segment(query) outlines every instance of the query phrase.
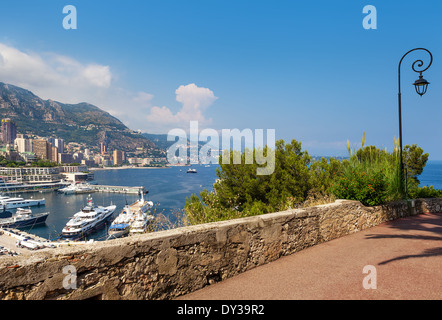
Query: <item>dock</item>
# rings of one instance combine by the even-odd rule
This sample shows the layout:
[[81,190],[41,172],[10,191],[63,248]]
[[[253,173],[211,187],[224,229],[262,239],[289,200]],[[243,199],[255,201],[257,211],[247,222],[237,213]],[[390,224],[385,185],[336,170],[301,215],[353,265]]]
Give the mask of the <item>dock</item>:
[[147,193],[147,192],[146,188],[142,186],[140,187],[134,186],[136,187],[124,186],[118,186],[98,185],[90,185],[91,188],[96,192],[107,192],[112,193],[133,194],[143,194]]
[[[61,240],[51,241],[47,239],[28,233],[22,230],[11,228],[0,228],[0,256],[2,256],[1,250],[4,250],[3,255],[9,255],[5,252],[14,253],[11,255],[23,254],[28,252],[33,251],[50,248],[55,248],[65,246],[69,246],[90,244],[95,242],[95,240],[81,241],[77,241]],[[20,246],[16,245],[21,242]]]
[[[29,251],[30,250],[37,250],[45,248],[55,248],[55,246],[48,240],[26,232],[24,231],[12,228],[0,228],[0,246],[10,252],[14,252],[17,254],[21,254]],[[25,241],[28,243],[32,244],[32,246],[26,247],[20,247],[16,244],[21,241]]]

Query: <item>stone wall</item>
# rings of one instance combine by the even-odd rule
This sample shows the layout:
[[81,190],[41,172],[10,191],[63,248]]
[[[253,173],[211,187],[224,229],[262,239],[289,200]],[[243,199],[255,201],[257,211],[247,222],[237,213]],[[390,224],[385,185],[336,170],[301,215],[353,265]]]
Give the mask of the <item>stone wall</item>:
[[[292,210],[259,216],[194,226],[96,243],[39,251],[16,257],[0,257],[0,299],[170,299],[185,294],[275,260],[282,256],[289,255],[314,245],[340,237],[398,218],[428,212],[441,212],[442,199],[421,199],[411,202],[399,202],[377,207],[366,207],[356,201],[347,201],[339,200],[334,203],[303,209]],[[76,271],[76,289],[65,289],[67,285],[73,285],[69,280],[70,275],[62,272],[65,266],[73,266]]]

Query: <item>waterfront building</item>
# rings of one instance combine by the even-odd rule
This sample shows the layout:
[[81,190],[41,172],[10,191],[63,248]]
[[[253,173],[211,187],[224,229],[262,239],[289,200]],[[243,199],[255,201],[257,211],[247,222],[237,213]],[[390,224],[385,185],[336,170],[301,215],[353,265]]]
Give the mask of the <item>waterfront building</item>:
[[122,164],[124,160],[124,152],[119,150],[114,150],[113,153],[113,164],[118,166],[122,165]]
[[16,182],[26,184],[56,183],[61,182],[60,167],[24,167],[14,168],[4,167],[0,167],[0,175],[5,182]]
[[84,165],[80,165],[78,166],[61,166],[60,168],[60,172],[67,173],[88,172],[88,167]]
[[151,158],[142,158],[132,157],[127,159],[130,165],[135,165],[139,166],[138,165],[144,166],[148,165],[147,166],[151,164],[152,160]]

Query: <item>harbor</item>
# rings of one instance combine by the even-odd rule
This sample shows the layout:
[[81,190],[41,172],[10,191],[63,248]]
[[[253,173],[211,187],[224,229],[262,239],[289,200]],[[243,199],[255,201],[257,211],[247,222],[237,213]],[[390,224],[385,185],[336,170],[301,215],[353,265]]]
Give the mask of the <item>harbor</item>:
[[[26,239],[39,242],[47,250],[53,247],[69,245],[81,245],[87,243],[104,241],[109,240],[109,229],[114,221],[120,214],[126,206],[132,206],[140,198],[140,194],[144,194],[145,200],[151,202],[149,206],[153,205],[151,217],[146,217],[151,220],[153,215],[156,219],[161,215],[162,219],[166,218],[170,223],[162,225],[148,221],[149,231],[158,231],[176,224],[176,212],[182,212],[185,204],[185,199],[192,194],[197,194],[205,188],[210,190],[216,178],[216,171],[214,167],[208,168],[200,166],[196,175],[190,175],[177,166],[166,170],[142,170],[136,169],[114,170],[104,170],[95,172],[95,180],[98,184],[88,184],[92,191],[78,194],[65,194],[53,191],[42,193],[38,191],[24,194],[17,194],[16,197],[22,197],[26,199],[45,199],[44,205],[30,207],[35,215],[50,213],[45,223],[21,228],[15,234],[20,235]],[[68,222],[83,208],[87,205],[87,199],[90,194],[96,205],[106,207],[112,204],[116,206],[115,211],[99,230],[77,240],[64,240],[60,239],[63,230]],[[20,248],[16,246],[19,239],[12,235],[5,235],[0,236],[0,247],[4,247],[17,252],[32,252],[32,249]],[[138,222],[134,221],[132,233],[136,233]],[[114,228],[121,228],[122,225],[115,224]],[[12,209],[8,211],[15,213],[16,209]],[[141,222],[142,230],[146,227]]]

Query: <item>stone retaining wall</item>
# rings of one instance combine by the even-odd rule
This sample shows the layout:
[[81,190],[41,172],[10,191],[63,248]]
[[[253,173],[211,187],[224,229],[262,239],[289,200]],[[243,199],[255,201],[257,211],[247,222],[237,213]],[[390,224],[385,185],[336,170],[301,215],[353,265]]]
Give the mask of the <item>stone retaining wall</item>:
[[[292,254],[308,247],[378,225],[383,222],[407,216],[429,212],[441,212],[442,199],[420,199],[412,202],[399,202],[377,207],[365,207],[360,202],[339,200],[334,203],[303,209],[292,210],[259,216],[206,224],[90,244],[40,251],[16,257],[0,257],[0,299],[171,299],[275,260],[283,256]],[[77,274],[62,273],[66,266],[74,267]],[[72,289],[72,284],[76,284],[76,289]]]

